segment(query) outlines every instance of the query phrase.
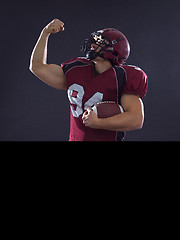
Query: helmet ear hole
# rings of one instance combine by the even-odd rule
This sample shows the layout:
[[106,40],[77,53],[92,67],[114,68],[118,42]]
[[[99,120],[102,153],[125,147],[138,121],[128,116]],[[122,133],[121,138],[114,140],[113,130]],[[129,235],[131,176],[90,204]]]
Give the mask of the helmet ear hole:
[[118,52],[116,51],[115,50],[112,54],[115,56],[118,56]]

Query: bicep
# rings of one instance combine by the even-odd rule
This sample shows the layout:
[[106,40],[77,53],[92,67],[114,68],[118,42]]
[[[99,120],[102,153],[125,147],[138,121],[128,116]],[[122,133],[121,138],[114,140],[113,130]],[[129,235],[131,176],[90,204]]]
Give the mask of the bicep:
[[131,113],[135,116],[143,121],[144,119],[144,106],[142,101],[140,97],[136,95],[130,94],[124,94],[123,96],[122,94],[121,100],[121,104],[125,112],[127,112]]
[[43,64],[39,69],[38,68],[34,74],[40,79],[47,84],[55,88],[60,89],[66,89],[66,78],[62,69],[60,66],[53,64]]

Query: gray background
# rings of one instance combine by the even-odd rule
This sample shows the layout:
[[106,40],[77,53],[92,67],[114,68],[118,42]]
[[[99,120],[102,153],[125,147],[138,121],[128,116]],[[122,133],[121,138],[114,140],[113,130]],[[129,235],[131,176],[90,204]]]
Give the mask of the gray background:
[[130,0],[92,1],[73,0],[67,1],[40,1],[35,1],[23,2],[14,1],[2,6],[0,11],[1,25],[1,46],[0,50],[1,54],[0,101],[0,141],[67,141],[69,136],[69,107],[66,92],[54,89],[48,86],[36,78],[29,70],[29,61],[32,50],[43,27],[53,19],[58,18],[65,23],[65,31],[51,36],[49,40],[48,51],[48,63],[60,64],[64,61],[77,56],[82,56],[79,50],[82,42],[90,33],[96,30],[108,27],[113,27],[118,29],[124,33],[129,40],[131,47],[131,55],[126,63],[141,67],[147,73],[149,80],[148,91],[147,95],[144,99],[145,111],[145,120],[143,129],[139,131],[128,132],[126,136],[126,141],[175,141],[180,140],[180,128],[179,124],[180,116],[179,107],[180,99],[179,95],[180,83],[179,75],[180,71],[180,65],[179,61],[180,55],[180,1],[134,1]]

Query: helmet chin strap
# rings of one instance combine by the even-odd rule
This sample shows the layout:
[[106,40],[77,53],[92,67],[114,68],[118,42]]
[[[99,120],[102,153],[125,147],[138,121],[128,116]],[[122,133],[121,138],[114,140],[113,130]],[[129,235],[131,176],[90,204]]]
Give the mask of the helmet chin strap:
[[89,60],[93,60],[99,56],[99,57],[104,58],[103,53],[100,53],[100,51],[98,52],[93,51],[95,50],[89,50],[86,54],[86,58]]
[[[104,58],[104,56],[102,52],[102,49],[103,51],[105,47],[103,47],[100,45],[99,44],[97,48],[93,50],[89,50],[86,54],[86,58],[89,60],[93,60],[97,57],[100,56],[98,57]],[[100,49],[97,53],[96,51],[100,46]]]

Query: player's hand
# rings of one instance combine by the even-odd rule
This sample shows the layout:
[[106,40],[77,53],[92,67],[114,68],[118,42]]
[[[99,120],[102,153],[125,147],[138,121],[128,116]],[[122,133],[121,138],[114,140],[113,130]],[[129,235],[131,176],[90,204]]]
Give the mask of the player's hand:
[[97,129],[101,127],[99,127],[100,125],[100,120],[97,116],[90,107],[89,109],[88,107],[87,111],[84,112],[82,118],[84,125],[91,128],[95,128]]
[[64,31],[64,23],[58,19],[55,19],[49,23],[44,29],[44,31],[48,33],[48,34],[53,33],[57,33],[61,31]]

